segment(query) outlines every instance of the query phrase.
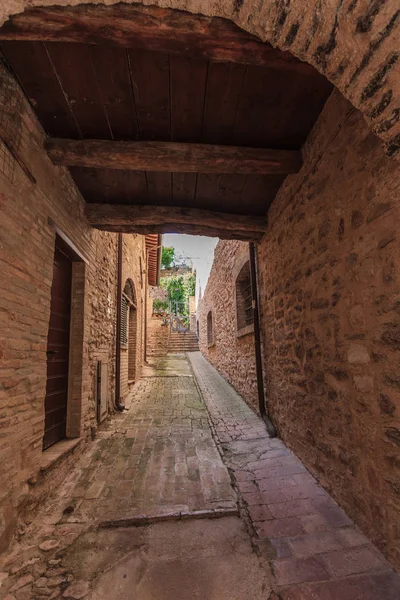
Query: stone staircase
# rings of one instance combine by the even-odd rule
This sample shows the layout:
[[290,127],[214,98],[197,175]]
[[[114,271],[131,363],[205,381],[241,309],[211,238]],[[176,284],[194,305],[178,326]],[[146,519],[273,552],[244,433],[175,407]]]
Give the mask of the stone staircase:
[[189,331],[184,333],[180,332],[171,332],[169,338],[168,350],[168,354],[191,352],[198,351],[199,349],[196,333],[192,331]]
[[150,357],[162,357],[168,354],[176,354],[188,352],[198,351],[199,349],[197,337],[195,332],[191,331],[185,333],[179,332],[170,332],[169,326],[163,326],[161,317],[152,317],[148,322],[147,345],[147,355]]
[[170,331],[169,326],[162,326],[162,319],[158,317],[153,317],[148,321],[147,334],[147,357],[161,357],[166,356],[168,352]]

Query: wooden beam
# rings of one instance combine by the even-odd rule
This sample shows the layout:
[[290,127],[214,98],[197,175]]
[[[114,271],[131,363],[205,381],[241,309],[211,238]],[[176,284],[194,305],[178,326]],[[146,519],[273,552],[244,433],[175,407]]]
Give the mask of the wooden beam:
[[270,44],[261,42],[258,38],[242,30],[230,21],[220,18],[195,15],[187,12],[137,4],[130,5],[122,3],[110,6],[86,4],[71,7],[61,7],[57,6],[30,8],[19,14],[12,16],[0,29],[0,40],[16,40],[54,42],[73,42],[93,44],[104,44],[177,54],[219,62],[230,62],[276,68],[312,70],[311,66],[298,60],[289,53],[274,49]]
[[171,233],[195,235],[210,237],[217,237],[220,239],[260,242],[264,234],[260,232],[255,232],[236,230],[227,230],[214,228],[201,225],[162,224],[151,226],[136,226],[132,225],[118,226],[92,226],[98,229],[110,232],[118,232],[130,234],[136,234],[145,235],[149,233]]
[[260,240],[267,229],[267,217],[261,217],[217,212],[193,208],[164,206],[92,204],[86,204],[85,213],[90,225],[98,229],[128,233],[138,233],[142,234],[155,233],[189,233],[197,235],[203,235],[225,239]]
[[168,142],[88,140],[48,139],[46,146],[49,155],[54,164],[68,166],[108,169],[187,173],[192,172],[211,173],[258,174],[286,174],[298,172],[302,164],[300,151],[275,150],[256,148]]

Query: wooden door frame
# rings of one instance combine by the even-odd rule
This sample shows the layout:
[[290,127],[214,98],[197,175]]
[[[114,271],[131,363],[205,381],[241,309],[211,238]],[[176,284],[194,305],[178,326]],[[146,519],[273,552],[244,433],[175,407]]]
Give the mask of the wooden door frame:
[[84,325],[86,268],[88,261],[66,234],[49,218],[49,224],[54,232],[54,253],[56,246],[72,261],[71,302],[70,325],[69,352],[68,385],[66,427],[66,438],[80,438],[82,433],[83,378]]

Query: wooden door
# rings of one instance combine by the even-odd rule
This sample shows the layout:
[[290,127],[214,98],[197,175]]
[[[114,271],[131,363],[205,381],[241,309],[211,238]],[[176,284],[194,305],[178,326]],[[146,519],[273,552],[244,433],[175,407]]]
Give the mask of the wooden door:
[[45,428],[43,444],[43,450],[49,447],[66,436],[66,426],[68,387],[69,348],[71,301],[72,269],[72,262],[56,245],[54,258],[53,277],[51,292],[51,309],[47,347],[47,382],[45,402]]

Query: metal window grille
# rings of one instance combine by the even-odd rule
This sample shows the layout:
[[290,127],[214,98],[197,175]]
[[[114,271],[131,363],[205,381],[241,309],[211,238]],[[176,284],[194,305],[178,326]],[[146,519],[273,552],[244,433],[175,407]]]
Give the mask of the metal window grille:
[[253,323],[253,319],[252,294],[250,276],[249,277],[245,280],[243,288],[243,299],[245,315],[245,320],[247,326]]
[[254,321],[253,310],[253,300],[250,273],[250,264],[248,260],[240,271],[236,281],[236,301],[237,321],[238,329],[251,325]]

